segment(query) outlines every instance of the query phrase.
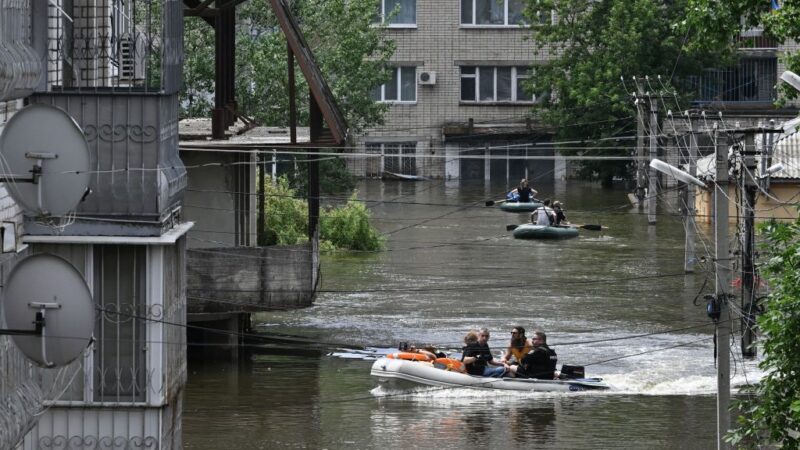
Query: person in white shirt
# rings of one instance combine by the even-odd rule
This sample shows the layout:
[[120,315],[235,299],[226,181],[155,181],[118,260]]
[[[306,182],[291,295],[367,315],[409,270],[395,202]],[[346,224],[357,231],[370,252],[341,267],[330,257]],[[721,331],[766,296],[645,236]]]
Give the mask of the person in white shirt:
[[536,225],[553,226],[555,223],[555,214],[552,208],[550,208],[550,198],[544,200],[543,205],[534,211],[531,215],[531,222]]

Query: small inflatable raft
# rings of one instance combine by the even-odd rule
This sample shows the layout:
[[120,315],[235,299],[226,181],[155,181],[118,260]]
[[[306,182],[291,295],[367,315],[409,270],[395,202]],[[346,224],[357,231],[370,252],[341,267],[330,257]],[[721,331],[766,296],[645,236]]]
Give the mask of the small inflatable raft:
[[492,389],[515,391],[540,392],[564,392],[594,390],[606,390],[611,387],[599,378],[588,378],[548,380],[513,378],[493,378],[469,375],[441,364],[403,359],[380,358],[373,363],[371,370],[371,375],[377,378],[381,383],[394,384],[404,384],[459,388]]
[[532,212],[538,208],[543,206],[543,203],[537,202],[526,202],[506,201],[499,205],[500,209],[507,212]]
[[577,228],[562,226],[551,226],[528,224],[522,224],[515,228],[513,232],[514,238],[523,239],[561,239],[577,237],[579,233]]

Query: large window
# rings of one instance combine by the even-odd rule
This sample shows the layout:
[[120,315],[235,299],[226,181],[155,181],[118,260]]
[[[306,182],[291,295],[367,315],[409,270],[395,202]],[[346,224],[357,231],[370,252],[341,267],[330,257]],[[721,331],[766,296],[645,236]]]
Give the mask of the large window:
[[534,101],[534,97],[525,93],[522,84],[529,76],[530,69],[526,67],[508,66],[461,66],[461,102],[482,102],[486,103],[509,102],[524,102],[529,103]]
[[416,24],[416,0],[380,0],[379,22],[388,24],[390,26],[412,26]]
[[95,357],[94,400],[100,402],[118,402],[145,401],[148,375],[145,359],[145,351],[147,344],[145,337],[145,323],[148,310],[146,303],[146,247],[129,245],[96,245],[94,249],[94,300],[101,312],[95,331],[96,345]]
[[372,95],[373,100],[385,102],[416,102],[416,67],[410,66],[402,66],[393,68],[392,79],[384,85],[380,86],[373,90]]
[[[412,175],[417,175],[416,142],[399,142],[397,143],[371,143],[366,145],[366,153],[376,155],[376,156],[369,159],[373,161],[367,168],[367,176],[376,176],[385,172],[389,172],[397,174]],[[381,154],[382,166],[382,171],[374,161],[380,161],[377,156]]]
[[523,13],[524,7],[524,0],[461,0],[461,25],[484,25],[507,26],[515,26],[524,25]]

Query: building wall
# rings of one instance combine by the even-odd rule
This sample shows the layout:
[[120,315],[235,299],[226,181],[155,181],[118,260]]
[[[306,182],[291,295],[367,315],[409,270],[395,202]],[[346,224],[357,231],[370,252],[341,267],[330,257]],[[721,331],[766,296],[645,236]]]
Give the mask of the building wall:
[[182,151],[181,157],[189,175],[182,215],[186,220],[195,222],[195,226],[191,233],[192,238],[188,244],[190,248],[200,248],[230,246],[247,246],[256,244],[256,195],[250,195],[256,192],[256,167],[254,154],[234,152],[204,152]]
[[[782,183],[771,185],[768,191],[771,197],[759,193],[756,198],[755,213],[755,222],[762,222],[770,219],[787,220],[795,220],[798,216],[797,203],[800,196],[800,183]],[[708,191],[702,191],[698,189],[696,193],[696,222],[713,223],[714,210],[713,193]],[[737,195],[735,185],[730,185],[728,189],[730,223],[736,222],[736,216],[737,206],[736,201]]]
[[[22,354],[13,343],[9,336],[0,336],[0,417],[4,418],[0,423],[0,448],[11,448],[19,442],[30,427],[34,425],[38,419],[38,414],[43,408],[41,387],[36,380],[34,367]],[[6,247],[4,252],[0,253],[0,282],[4,287],[9,280],[8,275],[17,263],[30,253],[21,245],[22,223],[22,211],[8,193],[7,186],[4,182],[0,187],[0,221],[5,225],[10,225],[3,233],[13,233],[11,243],[16,245],[14,249]],[[0,287],[0,303],[5,301],[5,294]],[[0,324],[7,325],[0,308]]]
[[[476,125],[506,125],[513,123],[524,128],[524,119],[531,108],[531,104],[469,104],[460,102],[460,65],[507,66],[527,66],[543,57],[536,53],[533,43],[525,38],[530,34],[528,28],[465,26],[460,25],[460,0],[445,0],[437,1],[417,0],[416,28],[389,28],[387,34],[396,44],[396,50],[391,62],[399,66],[417,66],[417,75],[422,71],[436,71],[436,85],[417,85],[416,103],[393,103],[385,116],[385,125],[373,128],[357,139],[357,151],[364,152],[368,143],[417,141],[418,175],[441,178],[449,174],[451,178],[461,176],[456,168],[446,171],[448,163],[461,145],[457,143],[451,145],[450,155],[446,153],[443,126],[448,123],[458,122],[466,124],[471,118]],[[350,162],[351,170],[358,175],[368,175],[368,161],[358,158]],[[485,140],[490,146],[494,139],[490,137]]]
[[188,252],[187,294],[189,298],[189,313],[233,313],[293,309],[311,306],[314,298],[319,266],[318,253],[313,240],[305,244],[285,246],[250,247],[236,247],[193,249]]

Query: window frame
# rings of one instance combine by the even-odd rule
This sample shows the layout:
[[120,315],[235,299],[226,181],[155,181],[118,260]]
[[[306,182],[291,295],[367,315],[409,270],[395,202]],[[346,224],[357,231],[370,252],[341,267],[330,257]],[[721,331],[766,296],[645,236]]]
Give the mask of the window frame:
[[[533,74],[533,67],[529,66],[503,65],[464,65],[459,67],[459,104],[472,105],[512,104],[527,105],[534,104],[537,100],[535,94],[528,99],[520,100],[518,87],[520,80],[530,78]],[[510,94],[511,98],[508,100],[498,100],[498,69],[508,68],[511,69],[510,85]],[[481,71],[490,68],[492,69],[492,100],[481,100]],[[473,85],[473,100],[464,100],[464,79],[470,79],[474,80]],[[465,69],[471,69],[472,73],[465,73]],[[523,75],[520,74],[523,69],[527,72]]]
[[387,20],[387,15],[391,13],[391,10],[387,12],[386,7],[386,2],[394,2],[397,0],[380,0],[379,11],[378,13],[379,17],[379,23],[384,26],[388,28],[413,29],[417,29],[417,0],[409,0],[414,2],[414,17],[412,23],[394,23]]
[[[416,104],[418,96],[417,73],[417,66],[400,65],[392,67],[394,73],[392,79],[396,80],[396,85],[397,99],[386,99],[386,87],[392,80],[383,84],[376,88],[379,95],[373,95],[377,92],[373,91],[372,97],[374,101],[382,103],[395,104]],[[403,73],[403,69],[413,69],[406,71],[412,75],[413,89],[413,100],[402,100]]]
[[[517,24],[509,23],[509,12],[510,0],[503,0],[503,24],[477,23],[476,11],[477,7],[477,0],[460,0],[459,18],[460,26],[466,28],[527,28],[531,25],[527,23],[519,23]],[[469,2],[471,6],[471,22],[464,22],[463,20],[464,2]],[[497,0],[487,0],[490,1],[499,1]]]

